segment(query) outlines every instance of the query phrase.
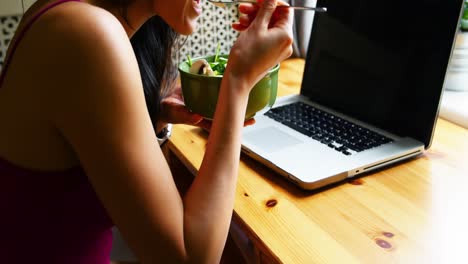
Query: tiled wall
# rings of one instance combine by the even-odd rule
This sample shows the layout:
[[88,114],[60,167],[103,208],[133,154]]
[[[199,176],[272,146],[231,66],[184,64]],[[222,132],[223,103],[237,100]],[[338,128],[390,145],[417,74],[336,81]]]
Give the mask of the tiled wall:
[[6,17],[0,17],[0,69],[1,69],[8,46],[13,35],[19,22],[21,16],[10,16]]
[[219,41],[221,49],[221,53],[228,53],[233,43],[239,34],[231,28],[231,23],[237,20],[237,7],[234,6],[226,9],[219,8],[211,4],[207,1],[203,1],[203,12],[198,21],[199,23],[199,29],[188,37],[186,42],[183,46],[178,48],[176,61],[180,61],[186,58],[187,55],[194,57],[214,54]]
[[[175,48],[176,50],[174,60],[178,62],[186,58],[187,55],[194,57],[212,54],[215,53],[218,42],[220,42],[221,52],[227,53],[230,49],[237,36],[238,33],[231,28],[231,23],[237,19],[237,8],[233,7],[226,9],[219,8],[211,4],[207,1],[203,1],[203,12],[198,21],[199,26],[196,32],[186,37],[184,36],[181,42]],[[8,46],[21,17],[21,15],[16,16],[0,17],[0,68],[1,70]]]

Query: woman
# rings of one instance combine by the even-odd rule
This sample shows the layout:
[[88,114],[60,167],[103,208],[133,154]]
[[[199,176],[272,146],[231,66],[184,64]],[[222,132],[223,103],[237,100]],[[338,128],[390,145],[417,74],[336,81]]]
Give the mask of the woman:
[[[139,0],[38,0],[24,16],[10,47],[0,80],[0,237],[1,261],[7,263],[45,262],[50,263],[108,263],[112,224],[117,226],[140,261],[144,263],[219,263],[230,224],[239,161],[241,132],[249,91],[269,68],[290,56],[292,49],[292,13],[287,9],[276,9],[276,0],[266,0],[256,5],[240,6],[241,18],[232,27],[242,32],[230,51],[229,62],[221,86],[218,105],[212,124],[205,155],[198,174],[184,197],[180,197],[170,171],[156,140],[156,134],[168,123],[200,123],[200,117],[188,113],[172,95],[161,101],[174,80],[169,62],[171,44],[175,36],[172,29],[181,34],[191,34],[202,9],[198,0]],[[159,43],[153,57],[145,61],[154,41]]]

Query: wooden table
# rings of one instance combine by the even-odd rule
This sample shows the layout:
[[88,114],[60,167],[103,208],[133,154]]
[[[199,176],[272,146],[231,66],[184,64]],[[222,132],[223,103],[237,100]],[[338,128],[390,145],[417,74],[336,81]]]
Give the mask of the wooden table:
[[[234,221],[242,228],[254,245],[258,262],[266,263],[468,263],[468,135],[468,130],[439,118],[432,146],[424,155],[404,163],[314,192],[303,191],[282,179],[273,172],[242,154],[234,210]],[[171,164],[182,164],[195,176],[202,160],[208,133],[189,126],[176,125],[172,137],[165,148]],[[299,92],[304,64],[302,59],[291,59],[281,64],[279,97]]]

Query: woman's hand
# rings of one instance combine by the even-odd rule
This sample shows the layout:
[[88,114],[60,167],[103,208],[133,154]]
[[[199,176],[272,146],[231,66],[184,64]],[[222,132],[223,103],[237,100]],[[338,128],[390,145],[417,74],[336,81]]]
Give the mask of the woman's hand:
[[229,60],[230,73],[239,76],[244,76],[253,84],[260,80],[269,69],[283,60],[289,57],[292,53],[292,48],[293,36],[292,31],[293,11],[288,8],[276,8],[277,5],[287,5],[285,2],[273,0],[257,0],[258,4],[243,4],[238,7],[241,14],[239,21],[231,26],[236,30],[241,31],[241,33],[231,50]]
[[[208,131],[211,129],[211,121],[205,119],[200,115],[193,113],[187,109],[185,105],[183,100],[182,91],[180,85],[177,85],[169,94],[169,95],[162,99],[161,104],[161,116],[156,128],[157,132],[161,131],[168,123],[175,124],[183,124],[195,126],[202,128]],[[251,125],[255,123],[255,119],[250,119],[245,121],[244,126]]]
[[209,122],[200,115],[190,112],[185,106],[183,99],[181,87],[178,85],[173,88],[167,96],[161,100],[161,115],[158,122],[156,129],[157,132],[162,130],[168,123],[177,124],[185,124],[194,126],[198,126],[206,129],[210,126]]

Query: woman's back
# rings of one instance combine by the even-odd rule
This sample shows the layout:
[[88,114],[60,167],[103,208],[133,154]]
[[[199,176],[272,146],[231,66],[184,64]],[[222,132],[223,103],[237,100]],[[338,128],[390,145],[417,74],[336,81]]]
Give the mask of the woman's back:
[[[0,254],[4,263],[29,263],[33,262],[62,263],[108,263],[112,237],[111,229],[112,223],[71,148],[49,120],[53,108],[49,105],[53,100],[52,87],[60,85],[67,90],[67,85],[61,77],[68,69],[55,66],[61,64],[61,52],[72,52],[71,47],[56,48],[61,44],[48,41],[54,37],[48,29],[58,25],[73,26],[73,16],[69,22],[64,18],[78,5],[86,5],[75,0],[39,1],[25,14],[16,36],[12,42],[3,71],[4,77],[0,85],[0,209],[2,217],[0,219]],[[17,38],[23,31],[24,38]]]
[[[52,123],[48,119],[52,109],[48,107],[52,96],[50,87],[60,84],[60,78],[67,69],[55,67],[59,61],[60,51],[54,52],[55,46],[60,45],[51,41],[52,37],[49,28],[54,27],[58,23],[68,24],[68,21],[58,21],[58,17],[63,16],[64,9],[73,8],[66,5],[83,5],[83,3],[71,3],[75,1],[63,1],[51,0],[49,1],[39,1],[25,14],[14,38],[11,43],[2,72],[4,76],[3,83],[0,83],[0,156],[14,163],[23,167],[49,171],[66,169],[77,165],[78,161],[71,149],[59,135]],[[48,10],[33,23],[29,27],[28,23],[38,14],[50,5],[58,2],[62,3]],[[24,37],[18,42],[18,37],[24,30]],[[16,46],[15,54],[11,54],[12,48]],[[66,84],[62,89],[67,89]]]

